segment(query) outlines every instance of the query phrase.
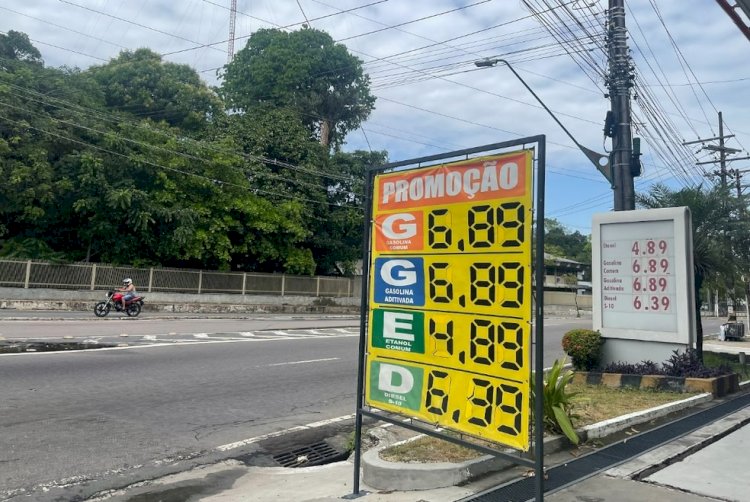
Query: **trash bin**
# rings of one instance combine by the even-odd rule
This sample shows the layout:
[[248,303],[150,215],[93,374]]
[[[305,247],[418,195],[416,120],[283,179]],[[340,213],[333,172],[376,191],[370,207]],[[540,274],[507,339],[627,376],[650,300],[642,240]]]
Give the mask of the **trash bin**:
[[739,322],[729,322],[721,325],[720,327],[719,340],[739,340],[743,339],[745,335],[744,330],[745,327],[743,323]]

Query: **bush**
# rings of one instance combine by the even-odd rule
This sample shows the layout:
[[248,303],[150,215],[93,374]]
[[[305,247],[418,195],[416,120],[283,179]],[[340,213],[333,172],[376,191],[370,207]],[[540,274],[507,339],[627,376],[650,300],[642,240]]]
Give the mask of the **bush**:
[[563,337],[562,342],[563,350],[571,357],[572,363],[576,370],[590,371],[598,367],[601,354],[601,348],[603,341],[599,332],[585,329],[575,329],[567,332]]
[[698,358],[697,351],[688,348],[684,353],[680,354],[678,350],[675,350],[669,360],[663,363],[664,374],[670,376],[704,378],[709,378],[731,373],[731,369],[725,366],[717,368],[708,368],[704,366],[702,361]]
[[607,365],[602,371],[606,373],[617,373],[641,375],[661,375],[678,377],[709,378],[732,373],[732,369],[726,365],[722,364],[717,368],[707,368],[699,359],[696,351],[692,349],[688,349],[682,354],[676,349],[668,360],[659,365],[651,361],[644,361],[640,363],[634,363],[614,362]]
[[638,375],[661,375],[664,373],[658,364],[652,361],[647,360],[639,363],[627,363],[618,361],[608,364],[602,371],[606,373],[616,373]]
[[[564,361],[556,360],[551,369],[545,376],[543,392],[544,414],[543,421],[546,430],[558,433],[562,433],[574,444],[578,444],[579,438],[572,424],[571,418],[578,418],[569,412],[572,405],[571,398],[578,393],[566,393],[566,387],[573,378],[573,371],[567,371],[563,373]],[[532,400],[532,416],[533,416],[535,393],[535,379],[532,374],[531,384]]]

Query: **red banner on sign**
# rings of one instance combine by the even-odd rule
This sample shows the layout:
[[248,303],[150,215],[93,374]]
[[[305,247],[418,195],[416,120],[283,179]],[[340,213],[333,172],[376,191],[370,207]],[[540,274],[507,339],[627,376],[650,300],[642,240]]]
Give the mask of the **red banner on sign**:
[[378,181],[377,202],[377,210],[402,209],[521,196],[525,194],[527,169],[530,159],[530,151],[484,158],[401,173],[394,173],[381,176]]

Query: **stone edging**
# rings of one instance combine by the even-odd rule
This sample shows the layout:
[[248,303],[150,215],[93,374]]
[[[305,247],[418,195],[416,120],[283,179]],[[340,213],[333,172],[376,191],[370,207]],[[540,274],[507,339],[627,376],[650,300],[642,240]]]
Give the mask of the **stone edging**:
[[[370,487],[381,490],[424,490],[454,486],[486,473],[506,469],[514,465],[510,461],[488,455],[460,463],[413,463],[391,462],[381,459],[379,454],[381,450],[392,445],[384,445],[367,451],[362,455],[363,482]],[[596,423],[577,430],[582,442],[588,439],[600,438],[671,413],[712,400],[713,396],[709,391],[700,395]],[[549,436],[544,441],[545,454],[557,452],[567,447],[569,443],[564,436]],[[504,453],[517,454],[517,451],[508,449]]]
[[586,372],[576,371],[573,378],[573,382],[578,384],[603,385],[616,388],[631,387],[646,389],[666,390],[675,392],[708,392],[717,397],[721,397],[739,390],[739,374],[732,374],[709,378],[697,378],[675,377],[656,375],[639,375],[612,373]]

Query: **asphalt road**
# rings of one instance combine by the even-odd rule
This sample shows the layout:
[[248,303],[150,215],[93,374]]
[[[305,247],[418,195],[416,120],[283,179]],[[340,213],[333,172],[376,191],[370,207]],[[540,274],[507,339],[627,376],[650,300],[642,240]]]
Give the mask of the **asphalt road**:
[[[3,474],[0,478],[0,501],[31,492],[31,500],[44,500],[46,489],[69,484],[77,485],[91,481],[100,488],[151,477],[173,461],[215,455],[221,445],[354,412],[357,364],[357,335],[341,333],[307,337],[283,337],[202,344],[182,343],[136,347],[125,350],[102,350],[8,355],[0,356],[0,401],[3,411],[0,417],[0,464]],[[48,493],[59,496],[58,489]]]
[[[346,416],[354,412],[357,367],[358,319],[301,317],[297,316],[257,316],[251,319],[140,318],[136,320],[0,320],[0,333],[7,339],[60,339],[100,339],[101,343],[126,345],[99,350],[11,354],[0,354],[0,500],[52,500],[64,493],[65,500],[161,475],[165,472],[188,468],[196,462],[210,462],[244,453],[243,447],[224,446],[302,425]],[[545,319],[545,367],[563,354],[559,344],[564,332],[577,327],[591,327],[591,319]]]

